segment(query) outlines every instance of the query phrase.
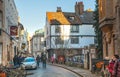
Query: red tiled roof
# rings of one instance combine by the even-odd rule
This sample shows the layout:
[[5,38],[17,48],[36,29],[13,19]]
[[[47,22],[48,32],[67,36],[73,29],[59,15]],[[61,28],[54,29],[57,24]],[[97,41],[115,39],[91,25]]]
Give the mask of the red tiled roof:
[[[66,12],[47,12],[46,14],[48,22],[52,25],[68,25],[73,24],[71,25],[75,24],[73,25],[77,24],[81,24],[79,17],[74,13]],[[69,19],[70,17],[74,17],[74,20]]]
[[59,24],[63,25],[64,24],[69,24],[67,25],[71,24],[69,22],[65,17],[62,12],[47,12],[47,18],[49,23],[52,24]]

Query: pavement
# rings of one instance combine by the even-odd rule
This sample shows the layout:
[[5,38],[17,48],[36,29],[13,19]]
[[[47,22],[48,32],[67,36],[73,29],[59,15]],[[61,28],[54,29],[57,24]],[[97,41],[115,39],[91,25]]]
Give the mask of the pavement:
[[97,74],[94,74],[92,73],[88,70],[80,68],[67,66],[62,64],[49,64],[52,65],[64,68],[65,69],[69,70],[75,73],[81,77],[103,77]]

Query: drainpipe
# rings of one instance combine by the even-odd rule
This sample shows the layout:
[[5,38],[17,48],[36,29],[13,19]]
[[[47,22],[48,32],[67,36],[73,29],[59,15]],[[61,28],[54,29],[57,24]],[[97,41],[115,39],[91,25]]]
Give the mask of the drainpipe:
[[50,52],[49,54],[50,56],[49,58],[51,58],[51,40],[51,36],[52,38],[51,33],[51,25],[50,28],[50,51],[47,52]]

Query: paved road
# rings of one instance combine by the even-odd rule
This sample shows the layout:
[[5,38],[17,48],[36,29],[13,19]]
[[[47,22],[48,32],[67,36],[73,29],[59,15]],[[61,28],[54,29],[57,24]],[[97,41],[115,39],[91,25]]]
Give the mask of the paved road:
[[27,70],[29,74],[30,73],[34,73],[34,74],[26,76],[29,77],[81,77],[79,76],[78,76],[75,74],[65,69],[59,67],[47,65],[47,67],[48,68],[44,69],[41,67],[36,70]]

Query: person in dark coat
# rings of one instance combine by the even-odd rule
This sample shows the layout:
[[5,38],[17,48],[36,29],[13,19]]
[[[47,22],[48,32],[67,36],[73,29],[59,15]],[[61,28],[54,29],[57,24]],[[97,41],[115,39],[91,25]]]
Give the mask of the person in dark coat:
[[18,56],[16,54],[13,58],[13,60],[14,66],[18,65]]
[[39,67],[40,59],[41,59],[39,55],[38,54],[36,58],[37,64],[38,68]]
[[20,55],[19,54],[18,61],[19,66],[20,66],[23,60],[23,57]]
[[45,54],[42,54],[41,58],[42,60],[43,68],[46,68],[46,62],[47,58]]

